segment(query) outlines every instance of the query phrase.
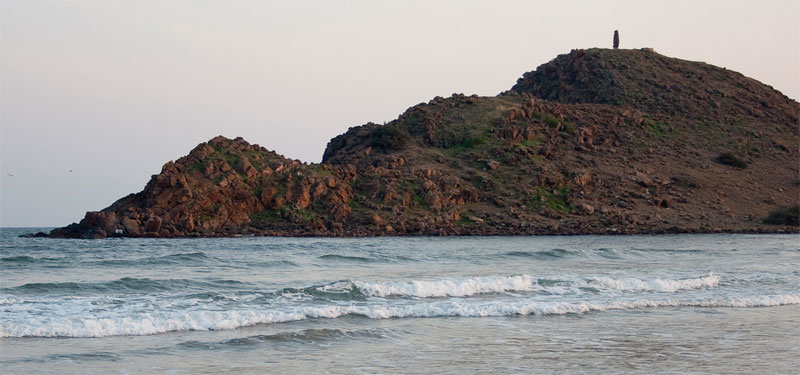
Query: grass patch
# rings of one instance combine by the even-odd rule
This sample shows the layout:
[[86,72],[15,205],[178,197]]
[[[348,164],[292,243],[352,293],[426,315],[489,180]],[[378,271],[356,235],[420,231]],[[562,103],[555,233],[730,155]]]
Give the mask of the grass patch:
[[548,191],[541,187],[535,187],[529,201],[529,206],[535,210],[540,210],[545,207],[561,213],[569,213],[574,211],[574,207],[568,204],[569,190],[567,187],[563,187],[559,188],[553,192]]
[[563,131],[569,134],[574,134],[575,128],[575,127],[572,123],[568,122],[564,122],[563,121],[562,126]]
[[556,127],[558,124],[559,120],[556,118],[552,116],[546,114],[542,114],[544,115],[541,115],[543,120],[548,126],[552,127]]
[[541,136],[536,136],[534,139],[526,140],[519,142],[515,144],[516,147],[527,152],[530,156],[531,161],[535,163],[541,162],[542,158],[539,152],[540,145],[542,141]]
[[283,197],[287,196],[288,192],[288,185],[286,184],[280,184],[276,186],[276,191],[275,196],[278,197],[283,196]]
[[254,187],[253,188],[252,190],[254,195],[258,198],[260,198],[261,194],[263,191],[263,186],[259,185]]
[[559,121],[562,125],[561,131],[563,131],[569,134],[573,134],[575,130],[575,125],[569,122],[565,121],[561,121],[557,118],[553,116],[536,112],[532,116],[537,119],[541,119],[545,124],[552,128],[558,127]]
[[257,223],[264,224],[277,224],[283,222],[283,219],[280,214],[279,210],[266,210],[255,214],[251,216],[251,220]]
[[657,138],[662,138],[668,135],[678,135],[679,132],[671,125],[665,121],[656,121],[647,114],[642,113],[642,117],[645,119],[646,125],[646,130],[652,135]]
[[800,206],[795,205],[790,207],[782,207],[771,212],[763,221],[766,224],[779,225],[796,226],[800,226]]
[[264,169],[265,165],[263,159],[262,161],[261,153],[257,151],[246,151],[245,155],[252,165],[259,170]]
[[318,217],[316,213],[312,211],[295,207],[291,205],[286,205],[281,208],[281,212],[282,216],[286,218],[295,223],[306,223]]
[[354,199],[350,199],[346,204],[354,211],[362,211],[368,209],[362,204]]
[[429,209],[430,207],[428,203],[419,195],[418,194],[414,194],[413,199],[414,203],[418,206],[424,209]]
[[673,133],[673,128],[665,121],[656,121],[647,119],[647,128],[646,126],[647,131],[657,138],[662,138],[668,134]]
[[406,190],[411,191],[416,191],[422,184],[422,182],[418,179],[415,179],[411,180],[407,180],[405,186],[406,184]]
[[480,145],[484,144],[487,140],[483,137],[475,136],[469,136],[465,138],[460,142],[450,147],[451,152],[454,154],[460,154],[468,150]]
[[533,139],[521,141],[522,142],[517,143],[518,146],[534,150],[540,145],[542,141],[541,137],[538,136]]
[[198,171],[202,173],[205,171],[206,165],[204,161],[200,161],[196,163],[195,162],[192,166],[192,169]]
[[308,164],[307,168],[313,175],[318,176],[322,176],[326,177],[334,175],[329,170],[325,170],[321,164]]
[[225,161],[232,167],[236,166],[241,160],[241,156],[231,154],[226,152],[226,153],[222,155]]

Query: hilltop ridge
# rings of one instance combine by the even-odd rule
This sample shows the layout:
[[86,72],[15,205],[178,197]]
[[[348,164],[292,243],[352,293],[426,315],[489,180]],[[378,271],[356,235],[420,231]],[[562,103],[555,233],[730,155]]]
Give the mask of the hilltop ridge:
[[665,56],[648,49],[634,50],[593,49],[575,50],[568,54],[562,55],[530,72],[525,73],[510,90],[518,92],[525,92],[544,99],[566,103],[592,103],[628,106],[647,112],[654,112],[695,117],[732,118],[739,116],[762,118],[770,117],[777,121],[796,124],[798,119],[797,103],[770,87],[736,72],[701,62],[693,62]]
[[402,235],[604,234],[706,232],[798,232],[797,214],[800,189],[798,104],[770,87],[735,72],[707,64],[667,57],[648,50],[574,50],[524,74],[510,90],[492,98],[457,94],[413,106],[387,125],[367,124],[351,128],[328,143],[321,163],[306,164],[287,158],[239,138],[216,137],[195,147],[188,155],[165,164],[141,192],[124,197],[102,211],[88,212],[81,222],[51,231],[50,237],[162,236],[297,235],[340,236]]

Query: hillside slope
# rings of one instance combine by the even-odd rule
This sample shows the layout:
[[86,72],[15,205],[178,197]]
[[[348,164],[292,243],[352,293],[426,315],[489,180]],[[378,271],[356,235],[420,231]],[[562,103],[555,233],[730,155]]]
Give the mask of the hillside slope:
[[714,232],[796,232],[800,192],[798,104],[765,85],[734,72],[706,64],[666,57],[647,50],[574,50],[524,75],[509,91],[495,97],[455,95],[411,107],[397,119],[385,125],[368,124],[352,128],[329,141],[321,164],[303,164],[237,138],[232,140],[220,136],[199,145],[186,156],[164,165],[140,193],[128,195],[100,212],[91,212],[79,223],[52,231],[50,237],[285,235],[365,236],[370,235],[456,235]]

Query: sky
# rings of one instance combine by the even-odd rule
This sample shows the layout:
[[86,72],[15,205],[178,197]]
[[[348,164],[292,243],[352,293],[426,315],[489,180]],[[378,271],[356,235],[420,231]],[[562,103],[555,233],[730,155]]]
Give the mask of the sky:
[[620,48],[651,47],[663,55],[726,67],[768,84],[791,98],[800,98],[800,1],[682,1],[467,1],[393,1],[371,0],[355,1],[139,0],[0,0],[0,226],[61,226],[81,220],[86,211],[103,209],[127,194],[141,191],[152,175],[159,173],[163,164],[187,154],[193,147],[218,135],[241,137],[291,158],[318,163],[329,139],[356,125],[389,122],[411,106],[454,93],[492,96],[510,88],[523,73],[575,48],[611,47],[614,29],[620,30]]

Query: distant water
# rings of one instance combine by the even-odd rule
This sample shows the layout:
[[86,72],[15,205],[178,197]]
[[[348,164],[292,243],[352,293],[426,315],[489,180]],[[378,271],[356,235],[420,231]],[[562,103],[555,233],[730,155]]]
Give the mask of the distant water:
[[0,237],[0,374],[217,373],[784,373],[796,373],[800,361],[800,235],[710,235],[328,239],[314,238],[140,239],[68,240],[17,238],[19,234],[40,230],[3,228]]

